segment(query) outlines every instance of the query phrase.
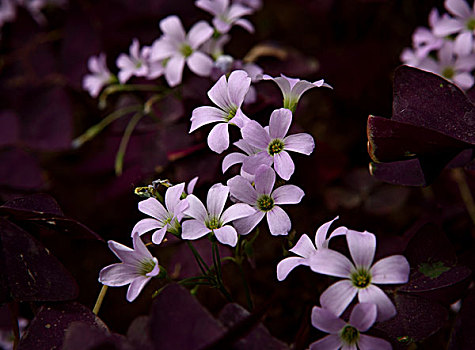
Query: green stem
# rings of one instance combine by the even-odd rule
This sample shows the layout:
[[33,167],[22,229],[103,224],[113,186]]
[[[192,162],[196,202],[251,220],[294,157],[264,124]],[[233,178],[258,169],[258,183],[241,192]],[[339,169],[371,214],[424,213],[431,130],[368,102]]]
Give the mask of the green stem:
[[223,285],[222,278],[221,268],[221,264],[218,247],[215,241],[213,241],[212,246],[212,253],[214,266],[216,275],[217,281],[220,285]]
[[253,310],[253,303],[252,301],[250,289],[246,279],[244,271],[242,265],[242,260],[234,260],[238,267],[240,272],[241,278],[242,279],[245,290],[245,292],[247,303],[249,308],[249,312]]
[[121,117],[130,113],[139,111],[143,107],[140,105],[132,105],[134,106],[129,106],[119,109],[108,115],[98,123],[90,128],[84,133],[75,139],[73,140],[72,144],[73,148],[77,148],[81,146],[86,142],[93,138],[107,126],[113,122]]
[[92,312],[96,315],[97,315],[100,309],[105,296],[108,288],[108,287],[109,286],[103,285],[99,294]]
[[123,169],[123,162],[127,146],[131,135],[136,126],[141,119],[145,115],[141,112],[137,112],[131,119],[128,124],[125,130],[122,138],[116,155],[115,164],[115,172],[117,176],[121,176]]
[[[210,270],[209,266],[207,265],[201,256],[191,242],[187,241],[187,244],[191,250],[199,267],[204,275],[208,275],[208,273]],[[206,266],[206,270],[205,268]]]
[[102,92],[99,97],[99,108],[104,109],[107,104],[107,100],[108,96],[118,92],[127,91],[134,91],[155,92],[159,92],[163,91],[163,88],[158,86],[152,85],[140,85],[128,84],[130,85],[114,84],[116,85],[111,85],[106,88]]

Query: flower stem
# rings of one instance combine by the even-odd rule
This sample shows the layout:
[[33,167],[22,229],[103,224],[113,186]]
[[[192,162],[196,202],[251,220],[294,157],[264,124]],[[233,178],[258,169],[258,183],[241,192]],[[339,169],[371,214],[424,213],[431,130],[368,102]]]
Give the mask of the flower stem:
[[84,133],[72,141],[72,148],[77,148],[82,146],[86,142],[93,138],[107,126],[116,120],[129,113],[138,111],[143,107],[140,105],[132,105],[119,109],[108,115],[98,123],[90,128]]
[[[204,275],[208,275],[208,273],[210,270],[209,266],[208,266],[191,242],[187,241],[187,244],[191,250],[195,258],[195,259],[203,274]],[[205,268],[206,266],[206,270]]]
[[108,287],[107,285],[103,285],[97,299],[92,312],[96,315],[97,315],[100,309],[105,296],[107,291]]
[[452,177],[456,182],[459,188],[460,193],[468,213],[473,223],[475,224],[475,202],[466,179],[465,173],[462,168],[457,168],[452,170]]
[[253,304],[250,290],[249,285],[247,282],[243,267],[242,266],[242,260],[234,260],[237,265],[239,269],[240,273],[243,283],[245,289],[245,293],[247,302],[249,308],[249,312],[253,310]]
[[104,109],[107,104],[107,100],[108,96],[118,92],[127,91],[136,91],[155,92],[159,92],[163,91],[163,88],[153,85],[145,85],[131,84],[125,85],[119,84],[115,84],[109,86],[103,91],[99,97],[99,108]]
[[122,138],[116,155],[115,164],[115,172],[117,176],[121,176],[123,169],[123,162],[127,146],[131,135],[136,126],[141,119],[145,115],[139,111],[132,117],[127,126],[125,130]]

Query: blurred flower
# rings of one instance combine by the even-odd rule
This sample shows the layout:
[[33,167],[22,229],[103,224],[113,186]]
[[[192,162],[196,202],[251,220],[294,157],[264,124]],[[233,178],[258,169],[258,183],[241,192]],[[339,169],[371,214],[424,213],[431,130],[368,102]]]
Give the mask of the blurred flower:
[[[9,329],[4,329],[0,328],[0,349],[5,350],[13,350],[14,348],[14,337],[13,330]],[[22,337],[26,327],[28,326],[29,322],[27,319],[20,317],[18,319],[18,325],[20,338]]]
[[377,308],[375,304],[369,303],[360,303],[355,306],[352,311],[348,323],[337,317],[329,310],[315,306],[312,310],[311,322],[314,327],[324,332],[329,333],[329,335],[310,345],[310,350],[332,350],[341,348],[347,350],[353,349],[368,350],[388,350],[392,349],[390,343],[382,339],[362,334],[360,332],[366,332],[375,323],[377,316]]
[[241,17],[254,13],[253,9],[247,7],[240,4],[233,3],[231,6],[229,0],[199,0],[195,2],[196,6],[214,15],[212,22],[218,32],[224,34],[228,32],[234,24],[242,27],[251,33],[254,33],[254,27],[249,21],[241,18]]
[[237,233],[234,227],[225,224],[237,219],[245,217],[254,214],[255,210],[247,204],[241,203],[235,204],[223,211],[227,199],[229,194],[229,188],[221,184],[216,184],[208,190],[207,201],[207,205],[208,209],[206,209],[202,202],[194,195],[190,195],[186,198],[189,202],[189,208],[184,212],[193,219],[182,222],[182,239],[192,240],[200,238],[209,233],[213,233],[217,240],[220,242],[234,247],[237,242]]
[[191,120],[192,124],[190,130],[192,132],[204,125],[215,122],[219,122],[211,131],[208,136],[208,144],[211,150],[217,153],[221,153],[229,147],[229,134],[228,127],[229,123],[235,124],[239,127],[243,127],[248,118],[242,113],[241,108],[244,98],[248,91],[251,83],[251,79],[245,71],[232,71],[227,82],[224,74],[213,87],[208,92],[209,97],[219,108],[207,106],[199,107],[193,110]]
[[330,239],[336,236],[345,235],[348,230],[346,227],[339,227],[333,231],[328,239],[327,238],[328,229],[334,221],[338,219],[338,215],[337,217],[319,227],[316,232],[315,239],[315,247],[307,235],[303,234],[293,248],[288,251],[293,252],[301,257],[288,257],[279,262],[277,266],[277,277],[279,281],[284,280],[290,272],[296,267],[300,265],[309,266],[313,271],[313,263],[314,265],[313,257],[323,249],[327,249]]
[[5,23],[13,21],[16,17],[16,8],[15,4],[13,0],[3,0],[0,4],[0,27],[2,27]]
[[104,86],[112,82],[114,78],[110,71],[108,69],[106,63],[106,57],[104,53],[100,53],[99,56],[91,56],[88,61],[88,67],[92,74],[87,74],[83,79],[83,88],[89,92],[92,97],[97,97]]
[[292,113],[289,109],[281,108],[272,112],[269,124],[269,128],[263,128],[260,124],[255,121],[249,121],[241,130],[243,138],[249,145],[259,148],[260,152],[243,160],[243,170],[248,173],[254,174],[258,166],[262,164],[270,165],[274,164],[274,169],[281,178],[285,180],[289,180],[295,169],[294,164],[287,151],[292,151],[308,155],[312,153],[315,146],[314,141],[312,136],[306,133],[302,133],[286,136],[292,120]]
[[188,207],[188,203],[187,199],[180,199],[184,191],[185,184],[183,183],[168,188],[165,194],[165,202],[166,208],[156,199],[152,197],[140,202],[138,205],[139,210],[143,213],[153,217],[151,218],[143,219],[136,224],[132,231],[132,235],[136,232],[141,235],[149,231],[157,229],[152,236],[152,242],[157,245],[161,243],[167,231],[177,235],[180,233],[180,222],[184,216],[184,212]]
[[227,182],[232,196],[242,202],[252,205],[256,210],[254,214],[244,218],[236,220],[233,223],[239,234],[245,235],[252,231],[262,219],[266,216],[271,235],[287,235],[291,228],[291,222],[289,217],[284,210],[280,208],[279,204],[295,204],[299,203],[304,195],[304,191],[294,185],[285,185],[273,190],[275,182],[275,173],[273,169],[265,165],[261,165],[257,170],[255,174],[255,187],[245,178],[239,175],[232,178]]
[[118,77],[121,84],[123,84],[132,76],[142,77],[147,75],[148,71],[147,67],[145,64],[146,59],[143,55],[143,51],[139,52],[140,49],[138,40],[134,38],[130,47],[129,51],[130,55],[120,54],[116,61],[117,66],[120,70]]
[[300,98],[304,92],[315,87],[324,87],[333,88],[326,83],[325,83],[323,79],[313,82],[313,83],[295,78],[289,78],[282,74],[281,73],[281,77],[276,77],[274,78],[266,74],[262,76],[264,80],[272,80],[278,85],[281,90],[283,94],[283,107],[295,112],[296,107]]
[[372,233],[347,230],[346,239],[354,264],[342,254],[330,249],[324,249],[313,256],[312,270],[319,273],[337,277],[342,277],[347,279],[335,283],[325,290],[320,297],[321,305],[338,316],[343,312],[357,294],[359,302],[371,302],[376,304],[378,309],[378,321],[389,319],[396,314],[396,310],[391,300],[381,289],[373,284],[394,284],[407,283],[410,269],[407,259],[401,255],[394,255],[380,260],[372,265],[376,246],[376,238]]
[[140,238],[138,232],[132,233],[133,245],[133,249],[130,248],[114,241],[109,241],[108,246],[113,252],[122,262],[110,265],[101,270],[99,276],[99,281],[105,285],[110,286],[123,286],[130,283],[127,293],[127,299],[130,303],[138,296],[145,285],[151,278],[158,275],[160,270],[158,262],[156,258],[152,256]]
[[242,4],[242,5],[253,9],[256,10],[260,9],[262,6],[262,0],[234,0],[233,2],[237,4]]
[[180,20],[177,16],[169,16],[159,22],[163,35],[152,44],[150,59],[154,61],[165,61],[165,77],[169,85],[173,87],[181,83],[183,70],[185,62],[192,72],[200,76],[209,76],[214,61],[206,54],[197,49],[212,36],[213,30],[211,26],[203,21],[197,22],[190,30],[187,35]]

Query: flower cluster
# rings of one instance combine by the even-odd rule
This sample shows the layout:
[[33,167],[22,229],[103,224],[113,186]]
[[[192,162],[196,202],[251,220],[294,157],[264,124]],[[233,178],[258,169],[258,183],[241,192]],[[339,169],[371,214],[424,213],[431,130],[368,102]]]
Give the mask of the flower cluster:
[[17,7],[20,6],[26,9],[30,14],[34,20],[40,24],[45,24],[46,19],[42,12],[43,8],[49,5],[60,6],[64,6],[67,2],[67,0],[2,0],[0,4],[0,29],[6,23],[14,21],[17,15]]
[[475,53],[475,8],[471,9],[465,0],[446,0],[444,3],[449,14],[439,15],[438,11],[434,7],[429,16],[429,22],[430,28],[421,27],[417,28],[413,35],[413,48],[405,48],[401,55],[401,60],[404,64],[432,72],[440,75],[447,79],[452,81],[465,91],[474,85]]
[[[350,346],[357,344],[360,349],[370,349],[375,348],[382,349],[391,348],[389,343],[383,340],[358,334],[369,329],[375,321],[384,321],[396,315],[396,308],[388,296],[376,285],[395,284],[402,284],[408,281],[410,269],[407,259],[401,255],[394,255],[380,260],[373,264],[376,247],[376,239],[375,235],[366,231],[360,232],[341,227],[336,228],[328,237],[328,229],[338,217],[321,226],[316,232],[315,247],[308,236],[304,234],[290,251],[299,256],[286,258],[277,265],[277,276],[280,281],[284,280],[292,269],[300,265],[308,266],[315,272],[335,277],[344,278],[326,289],[320,296],[320,303],[322,307],[314,307],[312,314],[312,323],[315,327],[331,334],[331,335],[311,345],[311,349],[323,349],[338,348],[343,345]],[[329,248],[330,240],[335,236],[345,236],[353,263],[343,254]],[[353,300],[357,295],[359,303],[353,309],[349,323],[345,324],[339,317],[347,308]]]
[[[245,64],[224,53],[223,48],[230,38],[228,33],[233,26],[237,25],[252,33],[254,29],[253,25],[247,19],[241,18],[255,12],[261,5],[260,1],[235,1],[231,4],[229,0],[197,0],[194,5],[213,15],[212,25],[203,20],[196,22],[187,33],[179,17],[172,15],[167,17],[160,21],[159,25],[162,35],[149,46],[141,46],[137,39],[133,39],[128,54],[123,53],[117,58],[116,63],[118,70],[118,80],[120,84],[125,84],[133,76],[153,80],[163,76],[170,87],[175,87],[181,83],[185,65],[195,74],[202,77],[218,77],[237,68],[241,68],[247,72],[248,76],[254,80],[262,71],[257,65],[249,63]],[[106,65],[104,53],[96,57],[92,56],[89,61],[90,74],[86,75],[83,80],[83,88],[89,92],[92,97],[96,97],[103,88],[117,80],[110,72]],[[250,96],[246,102],[252,102],[252,96]]]

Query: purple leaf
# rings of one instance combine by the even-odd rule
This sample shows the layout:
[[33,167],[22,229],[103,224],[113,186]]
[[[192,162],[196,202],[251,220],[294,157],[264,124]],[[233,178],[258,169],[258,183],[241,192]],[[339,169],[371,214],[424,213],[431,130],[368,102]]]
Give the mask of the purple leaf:
[[0,164],[3,164],[0,168],[0,186],[8,187],[12,189],[27,190],[36,190],[44,186],[44,181],[41,169],[36,158],[30,154],[18,148],[13,148],[0,151]]
[[153,304],[150,323],[151,327],[151,335],[153,343],[157,349],[164,350],[196,350],[201,349],[211,344],[219,338],[225,332],[225,328],[204,308],[200,304],[185,288],[175,284],[170,284],[160,293]]
[[370,163],[370,173],[378,179],[392,184],[410,186],[425,186],[429,183],[426,179],[419,159],[413,159],[405,161],[399,161],[387,163]]
[[11,297],[18,301],[57,301],[68,300],[76,298],[78,293],[78,289],[76,283],[71,275],[55,257],[39,242],[22,229],[6,219],[0,218],[1,257],[4,264],[2,270],[5,274]]
[[[78,321],[86,325],[89,332],[85,331],[86,327],[81,327],[83,334],[82,340],[88,342],[93,342],[98,332],[94,332],[89,329],[94,328],[97,330],[106,329],[106,327],[99,318],[97,318],[87,307],[75,302],[51,304],[44,305],[40,308],[35,317],[31,322],[25,334],[22,338],[19,345],[18,350],[28,350],[32,349],[39,350],[62,349],[63,340],[66,334],[72,336],[65,332],[71,324]],[[72,346],[67,349],[77,349]],[[78,333],[72,335],[73,339]],[[92,338],[85,337],[92,336]]]
[[63,217],[64,215],[59,205],[54,198],[47,194],[34,194],[29,196],[13,199],[7,202],[0,207],[0,209],[7,212],[16,214],[17,217],[28,218],[45,216],[46,217],[56,216]]
[[15,112],[7,110],[8,111],[0,111],[0,147],[11,145],[15,145],[18,140],[19,136],[19,124],[18,117]]
[[94,350],[98,349],[117,350],[131,350],[136,349],[127,342],[124,336],[117,334],[111,334],[104,325],[101,325],[101,321],[96,317],[97,323],[92,323],[90,322],[86,323],[82,320],[79,321],[73,320],[66,329],[64,329],[64,340],[61,350]]

